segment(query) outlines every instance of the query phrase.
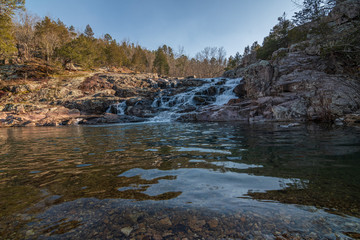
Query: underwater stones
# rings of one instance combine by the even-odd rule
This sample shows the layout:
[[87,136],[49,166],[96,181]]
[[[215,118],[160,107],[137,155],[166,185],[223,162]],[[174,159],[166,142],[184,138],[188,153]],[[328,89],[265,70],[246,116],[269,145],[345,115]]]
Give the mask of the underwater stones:
[[216,219],[212,219],[207,222],[210,228],[215,229],[217,229],[215,228],[219,225],[219,221]]
[[172,226],[172,223],[169,217],[166,217],[162,219],[159,221],[159,224],[164,226],[168,227]]
[[121,228],[121,232],[127,237],[129,237],[131,233],[133,230],[133,228],[129,227],[123,227],[125,228]]

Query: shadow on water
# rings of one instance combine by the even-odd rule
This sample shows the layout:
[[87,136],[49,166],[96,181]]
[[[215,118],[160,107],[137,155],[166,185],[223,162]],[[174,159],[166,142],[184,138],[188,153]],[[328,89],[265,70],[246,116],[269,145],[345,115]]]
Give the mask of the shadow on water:
[[308,237],[317,238],[356,237],[359,231],[360,187],[360,128],[341,127],[337,128],[314,125],[305,125],[289,128],[273,124],[260,124],[254,125],[223,123],[194,124],[190,123],[160,123],[156,124],[127,124],[110,126],[0,129],[0,236],[7,238],[71,238],[75,237],[92,238],[172,238],[176,236],[214,238],[285,238]]

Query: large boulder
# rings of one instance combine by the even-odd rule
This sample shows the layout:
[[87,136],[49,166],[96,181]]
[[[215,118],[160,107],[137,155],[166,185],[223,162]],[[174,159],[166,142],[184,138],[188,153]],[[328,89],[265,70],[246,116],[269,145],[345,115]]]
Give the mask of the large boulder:
[[86,78],[83,83],[78,88],[84,92],[88,92],[92,93],[96,91],[107,89],[112,89],[113,85],[104,78],[103,78],[98,75],[94,75],[94,76]]
[[265,96],[270,93],[270,86],[271,86],[274,73],[274,68],[269,61],[264,60],[250,65],[244,68],[239,68],[233,71],[225,72],[224,77],[236,78],[237,77],[243,77],[244,86],[242,92],[246,92],[246,96],[249,98],[255,98]]

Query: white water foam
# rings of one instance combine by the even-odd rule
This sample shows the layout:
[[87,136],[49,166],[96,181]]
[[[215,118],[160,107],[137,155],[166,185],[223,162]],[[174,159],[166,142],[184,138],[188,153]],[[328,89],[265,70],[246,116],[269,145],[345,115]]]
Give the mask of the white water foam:
[[[237,97],[233,91],[237,85],[241,84],[242,78],[231,79],[223,78],[210,78],[206,79],[200,79],[204,82],[201,86],[193,87],[189,87],[188,91],[173,95],[168,91],[161,92],[159,97],[154,100],[151,105],[152,108],[158,110],[158,112],[156,116],[148,120],[148,122],[169,122],[175,120],[184,114],[187,114],[195,111],[204,106],[221,106],[228,103],[232,99],[236,99]],[[125,111],[127,107],[126,101],[111,106],[106,112],[111,112],[111,108],[115,108],[118,115],[125,115]]]
[[125,115],[125,111],[127,107],[126,101],[124,101],[117,104],[114,104],[107,109],[106,112],[107,113],[111,113],[111,109],[113,108],[117,109],[116,110],[117,115]]
[[127,106],[126,101],[123,101],[116,105],[117,113],[119,115],[125,115],[125,110]]
[[207,92],[210,88],[215,89],[216,93],[212,96],[204,96],[209,98],[213,98],[213,102],[209,101],[211,103],[206,106],[221,106],[228,103],[232,99],[236,99],[237,97],[233,91],[236,86],[239,85],[243,78],[232,79],[220,78],[215,78],[211,79],[201,79],[206,82],[198,87],[193,87],[188,91],[177,94],[172,96],[164,95],[159,97],[152,102],[152,107],[160,110],[159,114],[153,118],[150,119],[151,122],[168,122],[176,119],[182,115],[182,111],[189,112],[194,111],[199,108],[199,104],[196,101],[196,97],[202,97],[199,93]]
[[214,105],[221,106],[228,103],[230,99],[236,99],[237,97],[235,93],[232,91],[236,88],[235,87],[239,85],[242,79],[243,78],[238,78],[236,79],[230,79],[225,82],[224,87],[228,89],[224,91],[224,92],[216,97],[216,99],[215,103],[212,104]]

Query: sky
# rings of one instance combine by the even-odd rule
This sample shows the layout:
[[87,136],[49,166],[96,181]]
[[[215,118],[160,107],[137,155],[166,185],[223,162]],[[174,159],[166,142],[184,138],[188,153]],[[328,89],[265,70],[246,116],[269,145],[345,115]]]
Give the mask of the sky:
[[108,33],[119,42],[127,40],[153,51],[164,44],[173,48],[175,52],[183,47],[186,55],[192,57],[206,47],[224,47],[228,57],[238,52],[243,53],[245,46],[250,45],[255,41],[262,43],[263,39],[277,22],[277,18],[285,12],[290,20],[294,11],[298,10],[291,0],[26,0],[26,7],[28,11],[41,17],[48,16],[56,20],[59,19],[69,26],[73,25],[78,31],[83,32],[87,24],[91,25],[96,37],[101,37]]

